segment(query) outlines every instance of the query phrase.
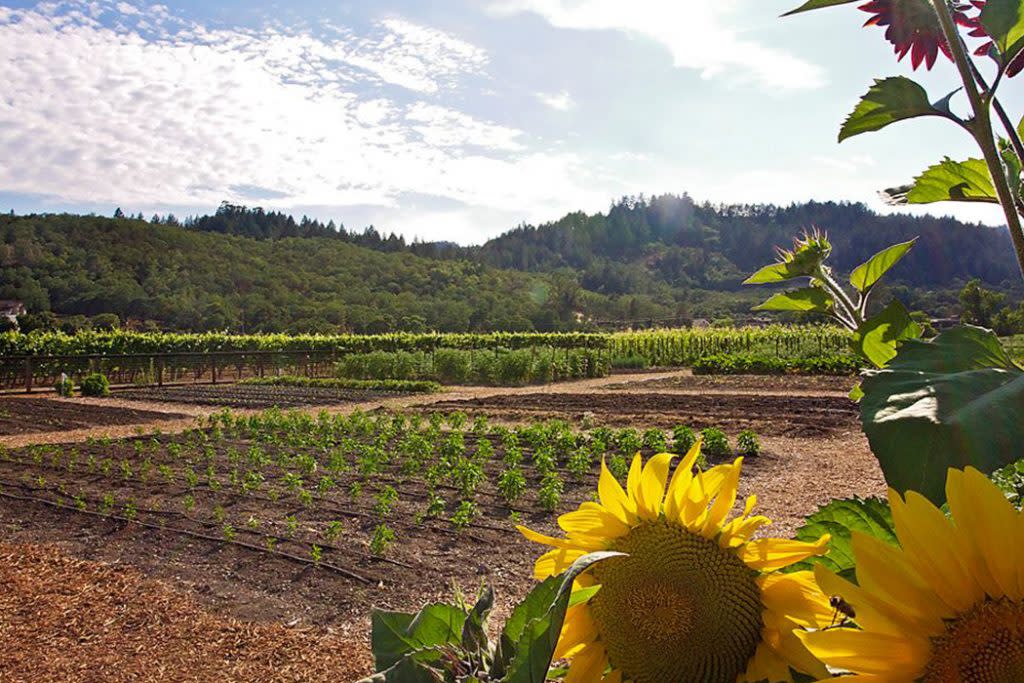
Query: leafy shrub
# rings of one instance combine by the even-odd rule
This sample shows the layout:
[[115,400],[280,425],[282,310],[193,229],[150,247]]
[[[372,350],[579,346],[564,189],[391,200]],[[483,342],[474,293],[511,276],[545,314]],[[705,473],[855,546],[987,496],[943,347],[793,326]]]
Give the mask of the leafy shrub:
[[701,431],[702,441],[702,453],[709,458],[725,458],[731,454],[731,450],[728,438],[722,430],[717,428],[706,428]]
[[465,384],[469,380],[471,367],[470,353],[451,349],[441,349],[435,352],[433,362],[433,373],[442,383],[453,384]]
[[642,439],[644,448],[645,448],[657,454],[667,451],[667,445],[665,433],[661,429],[655,428],[651,428],[644,431]]
[[64,397],[69,397],[73,396],[74,386],[72,381],[66,374],[62,373],[60,378],[54,386],[55,389],[59,396]]
[[759,438],[755,432],[751,430],[742,430],[737,437],[737,450],[740,455],[747,456],[758,456],[761,452],[761,446]]
[[370,551],[373,556],[382,556],[386,553],[387,549],[395,539],[395,533],[386,524],[382,523],[376,527],[371,538],[370,545]]
[[792,374],[845,376],[855,374],[860,370],[862,361],[858,357],[851,355],[837,354],[799,358],[784,358],[763,354],[736,354],[720,353],[701,357],[693,363],[693,373],[697,375],[708,374],[742,374],[775,375]]
[[442,391],[441,385],[432,381],[396,379],[357,379],[335,378],[313,378],[293,376],[282,376],[278,377],[250,378],[242,380],[239,384],[267,386],[289,386],[330,388],[345,390],[411,393],[434,393]]
[[520,498],[525,491],[527,483],[521,468],[513,465],[503,470],[499,476],[498,483],[498,488],[502,497],[506,502],[511,503]]
[[92,373],[84,378],[81,382],[80,389],[83,396],[98,397],[104,397],[110,395],[109,382],[106,376],[101,373]]
[[647,369],[650,365],[648,360],[645,356],[638,354],[633,354],[629,355],[617,355],[612,358],[610,366],[614,369]]
[[560,501],[564,486],[561,479],[556,471],[550,471],[542,477],[541,485],[538,491],[538,502],[542,509],[548,512],[555,512]]
[[681,455],[685,455],[696,442],[697,436],[691,427],[683,425],[678,425],[673,428],[673,441],[672,452]]
[[449,384],[467,384],[513,386],[560,381],[568,379],[602,377],[609,373],[609,364],[605,356],[592,349],[558,349],[544,347],[532,349],[514,349],[496,348],[473,350],[446,348],[437,349],[432,356],[424,352],[382,351],[348,355],[336,364],[336,375],[342,378],[364,380],[388,379],[403,380],[434,380]]
[[452,525],[459,530],[468,527],[472,521],[477,515],[477,508],[475,503],[470,500],[462,500],[457,507],[451,519]]
[[643,445],[642,438],[635,428],[622,428],[616,435],[616,445],[619,451],[631,457],[642,449]]

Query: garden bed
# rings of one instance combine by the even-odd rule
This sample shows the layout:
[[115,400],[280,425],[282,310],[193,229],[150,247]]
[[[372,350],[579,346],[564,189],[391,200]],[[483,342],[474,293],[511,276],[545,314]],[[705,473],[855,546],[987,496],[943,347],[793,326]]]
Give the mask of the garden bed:
[[293,408],[311,406],[332,405],[371,401],[408,394],[404,392],[337,388],[333,387],[242,384],[223,384],[219,385],[192,385],[157,388],[133,388],[116,391],[116,397],[125,399],[151,402],[174,403],[204,406],[215,406],[242,409]]
[[747,428],[768,435],[805,437],[858,427],[859,413],[855,403],[843,396],[651,393],[604,392],[600,393],[536,393],[513,395],[498,395],[465,400],[447,400],[431,404],[429,410],[460,410],[475,414],[483,413],[508,419],[555,418],[582,419],[588,414],[615,424],[644,424],[653,426],[670,427],[682,423],[698,428],[721,426],[734,433]]
[[12,397],[0,399],[0,435],[10,435],[65,431],[94,427],[140,424],[187,417],[185,415],[99,405],[71,400],[64,400],[53,398],[30,398]]

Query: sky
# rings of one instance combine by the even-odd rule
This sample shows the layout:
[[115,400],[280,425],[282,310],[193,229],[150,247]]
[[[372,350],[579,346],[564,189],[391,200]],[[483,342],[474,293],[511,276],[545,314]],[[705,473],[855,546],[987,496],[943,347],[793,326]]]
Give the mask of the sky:
[[[838,126],[876,76],[914,75],[936,100],[955,88],[953,66],[941,59],[932,73],[897,62],[879,28],[860,28],[867,15],[850,5],[782,19],[798,0],[632,0],[381,0],[350,2],[208,0],[161,4],[123,0],[0,2],[0,209],[19,212],[173,213],[179,217],[213,212],[222,200],[339,222],[356,231],[369,225],[412,238],[479,243],[517,225],[555,220],[572,211],[601,212],[622,195],[676,193],[717,203],[852,200],[887,212],[876,191],[906,182],[942,157],[978,156],[966,134],[945,120],[917,120],[837,144]],[[996,207],[936,205],[927,210],[991,224],[1002,222]],[[1012,112],[1024,104],[1009,81],[1007,102]]]

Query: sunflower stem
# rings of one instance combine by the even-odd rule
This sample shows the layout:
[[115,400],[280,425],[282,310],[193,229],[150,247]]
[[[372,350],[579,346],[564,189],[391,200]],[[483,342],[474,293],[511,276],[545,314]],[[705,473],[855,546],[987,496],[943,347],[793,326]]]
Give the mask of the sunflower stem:
[[982,97],[966,50],[951,14],[946,0],[930,0],[935,11],[958,70],[974,114],[974,122],[969,122],[973,136],[980,147],[991,175],[994,187],[1005,216],[1021,272],[1024,278],[1024,232],[1013,195],[1008,183],[1005,171],[994,140],[990,111],[987,103]]
[[[1001,102],[997,97],[995,92],[999,82],[999,77],[994,81],[991,88],[973,60],[969,61],[973,75],[977,83],[985,90],[1000,121],[1019,159],[1024,163],[1024,145],[1016,128],[1013,124]],[[1000,70],[1000,76],[1005,71]]]
[[837,318],[853,331],[856,331],[863,322],[863,318],[860,314],[858,308],[824,266],[819,266],[817,278],[832,295],[837,307],[836,313],[845,313],[845,315],[836,315]]

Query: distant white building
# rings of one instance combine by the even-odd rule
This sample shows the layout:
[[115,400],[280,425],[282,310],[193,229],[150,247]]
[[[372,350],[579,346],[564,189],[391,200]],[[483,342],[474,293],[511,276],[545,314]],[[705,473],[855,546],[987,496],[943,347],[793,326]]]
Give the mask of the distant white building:
[[0,319],[5,319],[11,323],[17,324],[17,317],[26,314],[27,310],[23,302],[16,300],[0,300]]

